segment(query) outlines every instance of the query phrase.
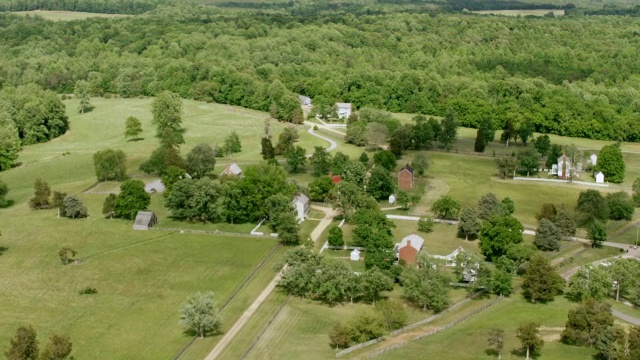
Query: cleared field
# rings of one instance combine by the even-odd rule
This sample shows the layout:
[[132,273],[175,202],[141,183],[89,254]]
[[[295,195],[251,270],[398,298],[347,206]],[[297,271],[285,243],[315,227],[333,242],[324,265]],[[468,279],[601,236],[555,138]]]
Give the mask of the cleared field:
[[114,14],[94,13],[84,12],[62,11],[36,10],[31,11],[27,11],[13,12],[15,14],[25,16],[36,16],[41,17],[47,20],[58,21],[62,21],[81,20],[89,18],[117,18],[128,17],[132,15],[120,14]]
[[560,16],[564,16],[565,12],[564,10],[548,9],[536,9],[532,10],[493,10],[471,11],[473,13],[487,15],[492,15],[515,16],[543,16],[551,12],[556,17]]

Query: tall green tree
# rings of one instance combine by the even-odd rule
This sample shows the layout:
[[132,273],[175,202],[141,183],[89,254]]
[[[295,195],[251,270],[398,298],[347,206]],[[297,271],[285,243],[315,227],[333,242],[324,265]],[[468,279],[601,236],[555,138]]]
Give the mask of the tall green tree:
[[17,128],[8,113],[0,109],[0,171],[5,171],[11,168],[15,165],[15,162],[18,158],[19,151],[21,150],[21,142]]
[[271,138],[265,137],[264,136],[261,140],[261,154],[264,160],[275,158],[275,150],[272,143]]
[[389,197],[394,191],[394,185],[393,180],[391,176],[387,170],[381,167],[375,167],[370,171],[370,175],[366,183],[367,183],[366,190],[370,195],[376,199],[385,199]]
[[481,251],[489,260],[494,259],[506,254],[511,246],[524,242],[522,234],[524,227],[517,219],[511,216],[504,216],[502,217],[493,217],[483,223],[479,238]]
[[451,220],[456,219],[460,211],[461,206],[459,202],[450,196],[448,195],[443,195],[435,202],[433,204],[431,209],[438,218]]
[[75,97],[79,100],[79,106],[78,111],[82,114],[92,109],[90,102],[91,95],[90,92],[90,85],[87,81],[79,80],[75,83],[74,92]]
[[217,334],[221,329],[222,322],[219,309],[213,298],[213,292],[198,292],[189,298],[187,302],[183,304],[180,309],[180,323],[195,332],[197,336],[203,338],[208,334]]
[[168,146],[179,146],[185,142],[183,136],[184,130],[182,127],[182,101],[178,94],[168,91],[164,91],[157,95],[152,104],[153,123],[156,127],[156,135],[162,144]]
[[116,194],[111,193],[106,197],[104,202],[103,205],[102,214],[111,219],[115,216],[116,202],[116,201],[118,197]]
[[98,181],[121,181],[125,179],[126,175],[126,154],[121,150],[106,149],[101,151],[96,152],[93,156],[94,166]]
[[640,207],[640,178],[636,178],[633,183],[632,188],[633,195],[632,196],[636,207]]
[[216,162],[214,150],[211,146],[205,143],[197,144],[187,155],[186,162],[186,171],[194,178],[201,178],[214,169]]
[[460,213],[460,217],[458,227],[458,233],[464,236],[466,241],[471,237],[475,237],[479,235],[481,228],[482,224],[478,217],[476,211],[472,208],[467,206],[462,209]]
[[609,213],[609,218],[613,220],[631,220],[635,209],[635,205],[633,200],[626,191],[621,191],[619,192],[611,193],[607,194],[606,198],[606,202]]
[[163,145],[154,150],[149,159],[140,165],[141,170],[149,174],[154,173],[161,176],[164,175],[171,166],[180,167],[178,168],[186,169],[186,164],[183,158],[181,157],[177,148],[173,146]]
[[474,150],[475,152],[479,152],[481,153],[485,151],[486,144],[484,138],[484,133],[482,129],[478,129],[477,132],[475,141],[474,146]]
[[414,173],[419,176],[424,176],[425,173],[428,168],[428,159],[425,151],[418,151],[414,157],[412,162],[411,163],[412,168],[414,169]]
[[562,234],[561,230],[556,227],[552,222],[546,219],[541,219],[537,228],[535,237],[534,241],[534,245],[540,250],[545,251],[555,251],[559,250],[562,238]]
[[326,175],[330,172],[331,164],[331,155],[327,152],[325,148],[320,146],[314,147],[314,152],[309,159],[309,161],[313,169],[314,176],[319,176]]
[[601,150],[594,171],[598,172],[599,171],[603,173],[607,181],[618,184],[624,182],[625,172],[625,164],[619,143],[604,146]]
[[526,275],[522,284],[523,294],[526,299],[534,303],[539,302],[546,303],[554,300],[555,296],[559,295],[563,290],[565,282],[563,278],[553,269],[547,260],[541,254],[537,254],[532,258],[527,267]]
[[287,157],[287,164],[291,173],[297,173],[302,171],[304,167],[306,160],[306,150],[300,146],[292,147],[286,155]]
[[607,303],[598,301],[593,299],[588,299],[574,309],[569,310],[568,317],[564,330],[561,335],[561,341],[569,345],[586,346],[594,346],[603,332],[614,325],[614,319],[611,313],[611,305]]
[[519,326],[516,331],[516,336],[522,344],[522,348],[526,354],[526,359],[528,360],[531,354],[537,354],[541,349],[544,343],[539,333],[540,324],[536,322],[529,322]]
[[50,337],[49,342],[40,355],[40,360],[62,360],[66,359],[70,354],[72,350],[72,343],[70,337],[67,335],[60,335],[54,334]]
[[540,165],[540,156],[537,151],[538,150],[532,149],[526,149],[528,150],[523,150],[518,153],[518,159],[520,168],[524,170],[529,177],[531,173],[536,174]]
[[39,349],[36,331],[30,326],[26,327],[22,326],[16,330],[16,333],[10,341],[10,348],[5,354],[8,360],[38,360]]
[[380,297],[380,292],[385,291],[391,291],[393,288],[393,280],[379,269],[375,267],[367,270],[361,275],[361,288],[364,298],[370,301],[374,304]]
[[547,134],[543,134],[543,135],[538,136],[533,143],[534,147],[540,155],[542,158],[546,157],[549,152],[551,148],[551,143],[550,138]]
[[436,312],[440,312],[447,308],[450,302],[449,285],[449,279],[447,275],[436,269],[434,269],[429,265],[427,268],[422,266],[418,269],[411,267],[405,268],[401,276],[401,281],[405,298],[416,305],[421,307],[425,310],[430,309]]
[[216,182],[206,177],[199,179],[184,179],[176,182],[165,200],[165,206],[172,212],[172,216],[178,219],[182,219],[193,222],[197,221],[208,222],[215,222],[219,220],[221,211],[220,206],[220,201],[222,194],[222,187]]
[[577,203],[576,209],[579,213],[583,224],[589,224],[596,220],[605,221],[608,219],[609,212],[605,198],[602,195],[599,191],[590,189],[580,193]]
[[576,224],[572,217],[563,205],[557,211],[556,217],[554,223],[561,232],[563,236],[574,236],[576,233]]
[[241,142],[239,137],[236,131],[234,129],[225,139],[223,149],[223,153],[228,156],[232,154],[241,152],[242,150]]
[[566,294],[568,298],[574,301],[581,301],[589,299],[602,300],[606,298],[612,291],[611,285],[612,283],[611,277],[608,271],[603,267],[590,265],[586,265],[579,268],[577,272],[569,279],[568,289]]
[[442,121],[442,131],[438,138],[439,142],[443,145],[445,149],[450,150],[457,139],[457,129],[459,125],[453,113],[449,112]]
[[137,140],[139,136],[143,131],[141,121],[137,118],[133,116],[129,116],[126,120],[125,125],[125,132],[124,134],[125,138],[131,140],[129,141]]
[[35,180],[34,189],[34,197],[30,199],[29,204],[32,209],[46,209],[50,208],[51,204],[51,190],[49,184],[45,181],[39,178]]
[[150,196],[145,191],[145,185],[143,181],[136,179],[130,179],[132,180],[127,180],[120,185],[120,193],[117,197],[115,204],[114,216],[120,218],[128,219],[130,220],[134,219],[138,211],[146,210],[150,203]]
[[373,157],[375,164],[384,168],[390,171],[394,171],[397,165],[397,160],[394,154],[390,151],[386,150],[382,150],[375,153]]
[[490,192],[482,195],[478,201],[477,207],[478,209],[478,217],[483,220],[487,220],[493,216],[498,205],[499,205],[499,201],[495,194]]
[[278,218],[278,225],[276,230],[278,234],[278,238],[283,245],[291,246],[300,244],[299,226],[294,214],[291,212],[281,214]]
[[601,247],[603,242],[607,240],[608,236],[608,232],[605,223],[598,220],[595,220],[589,224],[588,231],[588,239],[592,240],[593,246],[597,247]]
[[71,218],[84,218],[88,217],[88,209],[81,201],[78,197],[74,195],[64,197],[64,216]]

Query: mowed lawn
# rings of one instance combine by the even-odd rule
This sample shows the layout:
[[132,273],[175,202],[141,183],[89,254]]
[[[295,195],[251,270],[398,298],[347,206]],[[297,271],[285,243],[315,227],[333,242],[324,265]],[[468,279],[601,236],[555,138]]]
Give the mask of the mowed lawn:
[[85,12],[63,11],[35,10],[31,11],[26,11],[12,12],[15,14],[25,16],[36,16],[44,18],[45,20],[60,21],[83,20],[89,18],[118,18],[131,16],[132,15],[120,14],[113,14],[95,13]]
[[[20,154],[21,166],[0,174],[10,189],[8,198],[17,202],[14,206],[0,210],[0,246],[8,248],[0,256],[0,318],[0,350],[4,351],[18,326],[31,324],[37,330],[43,343],[51,333],[69,333],[74,345],[74,355],[79,358],[155,359],[169,358],[190,339],[178,322],[178,307],[195,291],[214,291],[216,300],[222,304],[276,244],[277,239],[246,237],[219,237],[160,231],[133,231],[129,221],[104,219],[101,215],[102,204],[106,195],[81,193],[96,182],[92,158],[94,152],[108,148],[122,149],[128,156],[127,171],[130,176],[150,178],[137,168],[158,145],[151,122],[151,99],[111,99],[93,98],[94,111],[78,115],[76,101],[65,101],[72,129],[66,134],[48,143],[25,147]],[[222,164],[235,160],[241,163],[261,162],[259,140],[267,114],[224,105],[184,101],[185,144],[180,148],[183,155],[198,143],[221,144],[230,131],[237,130],[244,150],[232,158],[217,159]],[[89,208],[89,219],[57,219],[55,210],[31,211],[26,203],[33,194],[33,183],[38,176],[47,181],[54,190],[78,195]],[[190,225],[168,220],[161,195],[153,195],[152,206],[160,215],[160,226],[248,232],[254,225],[194,224]],[[142,120],[144,140],[128,142],[123,137],[125,118],[135,116]],[[62,266],[57,254],[63,245],[79,251],[80,265]],[[245,308],[234,305],[224,312],[223,329],[228,329]],[[323,140],[312,138],[299,126],[302,146],[311,149],[317,145],[327,146]],[[86,287],[95,287],[99,294],[80,296],[77,292]],[[275,137],[286,125],[272,122]],[[248,295],[241,295],[243,304],[252,301]],[[107,191],[119,184],[110,183],[103,186]],[[269,267],[267,278],[274,275]]]

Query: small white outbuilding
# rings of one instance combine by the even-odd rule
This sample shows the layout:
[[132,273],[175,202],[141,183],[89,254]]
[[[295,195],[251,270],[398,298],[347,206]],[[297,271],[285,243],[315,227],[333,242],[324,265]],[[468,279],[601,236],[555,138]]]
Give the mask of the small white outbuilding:
[[597,165],[597,155],[594,153],[592,153],[590,157],[590,162],[592,166],[593,166]]
[[595,176],[596,183],[604,184],[604,179],[605,177],[603,173],[602,172],[598,172]]
[[396,199],[395,195],[391,194],[393,195],[390,195],[388,200],[389,202],[389,204],[394,204],[396,203]]
[[360,259],[360,251],[357,249],[355,249],[351,252],[350,257],[351,261],[359,261]]

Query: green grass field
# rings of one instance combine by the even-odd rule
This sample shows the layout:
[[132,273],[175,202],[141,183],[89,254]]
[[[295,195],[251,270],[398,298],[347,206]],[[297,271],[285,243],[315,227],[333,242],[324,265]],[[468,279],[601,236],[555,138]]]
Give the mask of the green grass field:
[[118,18],[131,16],[132,15],[118,14],[114,14],[94,13],[84,12],[62,11],[34,10],[32,11],[28,11],[12,12],[15,14],[25,16],[36,16],[41,17],[47,20],[57,21],[61,21],[82,20],[89,18]]
[[515,16],[543,16],[551,12],[553,13],[555,17],[564,16],[565,12],[564,10],[534,9],[536,10],[489,10],[475,11],[471,11],[471,13],[485,15],[492,15]]

